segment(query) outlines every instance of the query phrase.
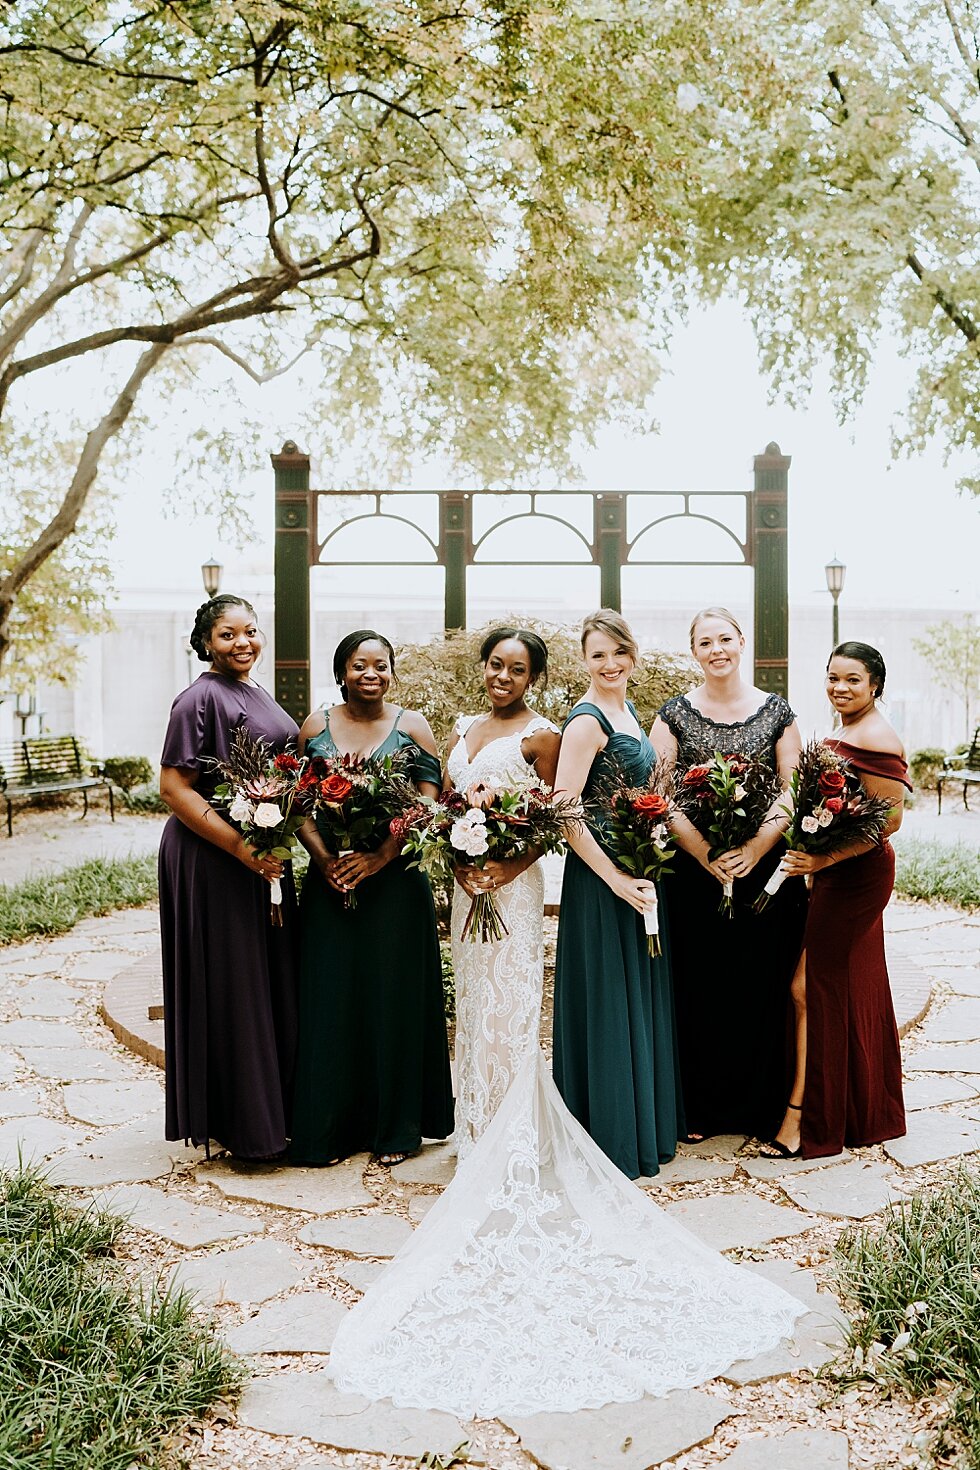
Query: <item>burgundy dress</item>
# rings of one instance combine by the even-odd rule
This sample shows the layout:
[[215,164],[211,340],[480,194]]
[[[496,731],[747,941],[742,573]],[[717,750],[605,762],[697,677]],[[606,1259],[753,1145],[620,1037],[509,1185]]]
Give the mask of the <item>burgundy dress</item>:
[[[802,1155],[806,1158],[833,1156],[847,1147],[868,1146],[906,1134],[900,1047],[885,958],[882,915],[893,890],[895,857],[887,839],[867,852],[814,874],[805,934],[807,1058],[801,1132]],[[901,782],[911,790],[905,761],[893,754],[860,749],[834,737],[824,742],[849,762],[856,771]]]
[[[270,925],[269,883],[172,816],[164,828],[159,855],[159,889],[163,963],[166,1084],[166,1137],[205,1146],[212,1137],[242,1159],[267,1157],[285,1150],[295,1048],[298,962],[295,892],[288,864],[283,881],[282,928]],[[160,764],[200,773],[194,788],[208,801],[220,777],[206,765],[206,757],[227,758],[232,731],[240,725],[278,751],[297,739],[298,726],[263,689],[220,674],[203,674],[174,700]]]

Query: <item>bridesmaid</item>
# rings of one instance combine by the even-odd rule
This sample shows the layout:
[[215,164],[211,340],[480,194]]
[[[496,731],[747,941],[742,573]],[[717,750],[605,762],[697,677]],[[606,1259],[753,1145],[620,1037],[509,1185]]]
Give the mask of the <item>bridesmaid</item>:
[[[739,1132],[769,1140],[784,1110],[787,1084],[786,1037],[790,984],[801,949],[806,905],[805,884],[787,882],[761,916],[749,908],[777,864],[782,850],[779,838],[786,821],[779,795],[759,833],[740,848],[709,860],[709,843],[684,816],[674,822],[679,850],[663,887],[672,933],[680,1058],[689,1138]],[[741,663],[745,641],[735,617],[725,608],[702,609],[691,622],[691,649],[703,672],[703,683],[690,693],[667,700],[654,721],[650,737],[660,756],[674,763],[678,777],[714,755],[739,753],[761,759],[777,772],[785,789],[798,759],[801,741],[792,709],[781,696],[758,689],[741,678]],[[732,919],[719,914],[720,885],[734,879],[735,913]]]
[[[630,1178],[655,1175],[674,1154],[683,1119],[676,1051],[668,937],[662,920],[663,957],[650,958],[642,918],[653,884],[632,878],[616,866],[603,847],[601,831],[591,823],[572,830],[565,864],[557,945],[554,1020],[554,1077],[567,1106],[612,1162]],[[603,608],[583,621],[581,643],[591,682],[585,697],[573,707],[564,725],[555,788],[568,796],[589,798],[604,770],[616,762],[638,786],[646,782],[656,756],[626,696],[628,681],[640,655],[631,630],[618,612]]]
[[860,844],[828,856],[811,855],[791,850],[784,853],[783,866],[791,873],[813,877],[803,954],[793,984],[798,1037],[796,1071],[787,1111],[773,1144],[776,1156],[817,1158],[903,1136],[906,1132],[899,1040],[885,959],[882,915],[894,886],[895,857],[887,838],[901,826],[905,790],[911,791],[902,743],[876,705],[884,690],[886,672],[881,653],[863,642],[849,641],[835,647],[827,667],[826,692],[844,731],[825,740],[858,771],[867,790],[894,803],[882,842]]
[[[543,925],[544,875],[533,851],[523,857],[457,869],[452,914],[452,946],[457,995],[456,1054],[456,1128],[454,1143],[459,1159],[464,1159],[490,1122],[526,1055],[538,1046],[544,958]],[[490,713],[459,716],[447,754],[446,785],[463,791],[478,781],[493,786],[537,778],[548,787],[554,786],[560,735],[553,723],[530,708],[526,701],[532,687],[546,687],[548,651],[537,633],[514,627],[496,627],[489,632],[479,649]],[[496,889],[496,901],[508,933],[498,942],[475,944],[460,937],[472,896],[484,888]]]
[[[383,1165],[396,1164],[418,1149],[423,1137],[446,1138],[453,1130],[453,1099],[442,992],[441,963],[431,891],[424,875],[406,866],[394,839],[388,837],[376,851],[331,854],[321,833],[307,825],[301,835],[312,857],[301,898],[300,1034],[290,1159],[297,1164],[331,1164],[362,1150],[372,1152]],[[394,676],[394,652],[389,640],[369,629],[345,636],[335,651],[333,669],[344,702],[309,715],[300,732],[300,748],[310,755],[382,757],[403,748],[410,753],[413,778],[421,794],[437,796],[442,776],[429,726],[421,715],[386,702]],[[345,909],[344,895],[356,890],[357,906]]]
[[[241,1159],[273,1158],[285,1149],[296,1036],[297,971],[295,901],[290,869],[270,855],[259,856],[209,802],[221,778],[210,762],[229,757],[232,732],[240,726],[278,752],[295,742],[298,732],[295,723],[251,677],[263,647],[253,608],[243,598],[223,594],[200,606],[189,642],[199,658],[210,667],[174,700],[161,759],[160,792],[173,814],[164,828],[159,855],[159,889],[164,993],[166,1138],[207,1146],[212,1137]],[[270,924],[269,881],[283,879],[282,928]]]

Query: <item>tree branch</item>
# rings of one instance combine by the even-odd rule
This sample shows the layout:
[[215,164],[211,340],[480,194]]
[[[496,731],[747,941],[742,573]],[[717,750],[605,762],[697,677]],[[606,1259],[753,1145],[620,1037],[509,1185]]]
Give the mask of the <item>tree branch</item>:
[[7,258],[5,275],[16,269],[18,273],[12,283],[0,296],[0,311],[27,286],[32,278],[37,251],[46,232],[38,227],[27,233],[17,246],[12,249]]
[[305,343],[302,349],[287,363],[277,368],[264,372],[260,372],[219,338],[207,335],[185,337],[174,345],[179,348],[201,345],[213,347],[231,361],[260,386],[286,374],[310,351],[316,340],[316,335]]
[[956,48],[968,71],[980,91],[980,59],[975,55],[971,56],[949,0],[943,0],[944,8]]
[[[980,170],[980,147],[971,127],[967,123],[953,104],[940,94],[930,98],[946,115],[952,124],[960,141],[972,158],[976,165]],[[898,53],[909,67],[914,69],[916,65],[915,60],[905,43],[899,32],[890,8],[883,0],[869,0],[871,9],[879,14],[889,37]]]
[[932,278],[931,274],[912,250],[906,254],[906,262],[919,281],[926,287],[933,299],[950,321],[971,345],[976,345],[980,336],[980,327],[962,308],[958,307],[945,290]]

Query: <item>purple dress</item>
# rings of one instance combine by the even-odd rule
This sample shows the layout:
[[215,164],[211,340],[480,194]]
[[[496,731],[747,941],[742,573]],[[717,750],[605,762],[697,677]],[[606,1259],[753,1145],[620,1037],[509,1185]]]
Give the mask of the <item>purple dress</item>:
[[[261,1158],[280,1153],[286,1147],[296,1038],[297,936],[295,893],[288,865],[283,880],[282,928],[270,925],[269,883],[172,816],[164,827],[159,856],[159,889],[163,968],[166,1077],[166,1138],[205,1146],[212,1137],[241,1158]],[[199,773],[194,788],[208,801],[220,777],[205,764],[208,757],[227,758],[233,729],[242,726],[278,751],[297,739],[298,727],[265,690],[221,674],[203,674],[174,700],[160,764]]]

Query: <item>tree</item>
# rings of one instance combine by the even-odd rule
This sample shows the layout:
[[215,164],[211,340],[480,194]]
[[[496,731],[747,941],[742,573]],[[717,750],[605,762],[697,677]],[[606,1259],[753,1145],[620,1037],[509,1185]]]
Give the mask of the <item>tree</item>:
[[[775,390],[800,399],[818,362],[829,352],[842,414],[864,393],[876,341],[886,326],[898,332],[908,356],[920,364],[906,422],[896,434],[896,446],[912,452],[937,433],[950,450],[980,451],[980,111],[980,14],[973,0],[762,0],[742,10],[765,57],[753,85],[745,86],[745,69],[723,72],[720,28],[714,80],[701,85],[694,114],[699,123],[705,188],[693,237],[700,287],[713,295],[734,289],[748,302]],[[980,492],[980,470],[962,480],[963,486]]]
[[[658,291],[685,259],[685,202],[691,189],[687,124],[675,98],[712,6],[645,16],[624,0],[608,0],[599,19],[559,0],[529,10],[518,0],[343,0],[331,8],[311,0],[150,0],[129,6],[102,0],[29,0],[0,8],[0,349],[0,443],[65,369],[84,372],[94,407],[73,467],[50,490],[55,507],[43,525],[11,532],[0,574],[0,665],[10,649],[14,611],[34,579],[76,530],[106,453],[152,377],[176,366],[186,374],[215,352],[260,382],[305,352],[317,354],[324,413],[369,427],[389,442],[450,453],[488,485],[565,463],[573,436],[641,405],[653,380]],[[398,388],[400,410],[390,419],[390,386]]]
[[961,625],[949,620],[926,627],[926,637],[913,640],[913,647],[929,664],[932,675],[937,684],[953,691],[963,700],[965,717],[965,740],[970,743],[974,730],[973,713],[974,703],[980,694],[980,643],[972,614],[968,614]]

